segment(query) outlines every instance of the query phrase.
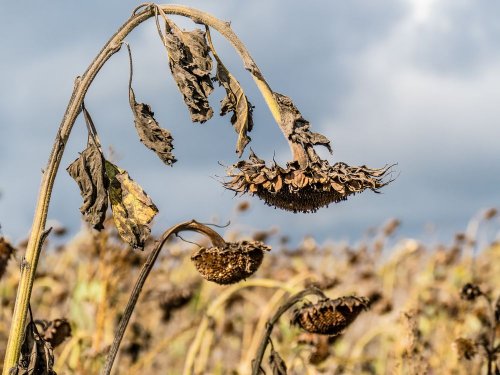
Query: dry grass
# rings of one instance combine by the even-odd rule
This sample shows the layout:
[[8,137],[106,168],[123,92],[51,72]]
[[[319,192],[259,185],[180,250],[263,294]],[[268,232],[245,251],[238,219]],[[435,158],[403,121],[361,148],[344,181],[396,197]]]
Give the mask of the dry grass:
[[[396,230],[389,225],[382,227],[372,240],[353,247],[337,244],[319,246],[309,237],[296,249],[276,248],[264,258],[261,268],[249,280],[230,286],[220,286],[201,279],[189,257],[198,247],[178,241],[168,243],[146,285],[120,350],[114,373],[125,374],[180,374],[188,361],[194,374],[248,374],[266,323],[287,296],[313,284],[321,288],[332,298],[348,295],[366,296],[371,300],[370,310],[361,314],[343,335],[329,338],[307,334],[290,325],[291,313],[285,315],[275,328],[272,338],[273,347],[286,362],[289,374],[486,374],[486,361],[480,352],[469,359],[463,358],[464,339],[479,339],[487,332],[488,308],[484,300],[466,301],[460,298],[461,287],[472,280],[493,299],[498,297],[500,281],[500,244],[491,243],[477,252],[475,262],[471,261],[470,240],[459,236],[446,245],[433,248],[427,247],[412,239],[401,239],[389,247],[387,239]],[[114,231],[106,230],[100,233],[84,230],[59,248],[44,253],[33,289],[32,308],[36,319],[67,318],[72,328],[72,336],[55,349],[56,371],[60,374],[96,374],[102,364],[134,281],[150,247],[143,254],[122,244]],[[4,352],[11,317],[23,248],[18,244],[14,262],[10,261],[0,284],[0,353]],[[268,235],[261,232],[249,239],[263,240]],[[226,236],[243,239],[242,235],[233,233]],[[270,373],[266,355],[263,367]],[[475,279],[471,272],[474,263]]]

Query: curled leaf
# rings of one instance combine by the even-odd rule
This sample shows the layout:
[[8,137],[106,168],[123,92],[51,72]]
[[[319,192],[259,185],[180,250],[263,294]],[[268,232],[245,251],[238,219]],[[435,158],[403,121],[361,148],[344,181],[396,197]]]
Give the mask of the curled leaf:
[[134,248],[143,248],[144,244],[150,233],[149,224],[158,211],[151,199],[137,183],[131,179],[127,172],[119,168],[110,162],[105,160],[106,172],[109,182],[108,192],[112,210],[114,222],[121,237]]
[[56,375],[56,373],[53,369],[54,362],[54,358],[52,346],[39,335],[36,325],[32,320],[27,326],[21,348],[20,357],[17,367],[11,371],[12,374],[19,375]]
[[271,367],[273,374],[274,375],[286,375],[287,373],[287,367],[285,362],[279,354],[279,353],[272,348],[269,357],[269,363]]
[[275,92],[274,97],[279,107],[281,122],[280,126],[282,130],[292,144],[298,145],[304,150],[309,162],[319,162],[320,159],[312,147],[316,145],[321,145],[325,147],[332,153],[330,142],[327,137],[318,133],[314,133],[310,131],[310,123],[305,119],[289,97]]
[[196,29],[192,31],[183,31],[173,22],[165,17],[166,25],[166,34],[164,38],[164,43],[168,53],[170,69],[179,89],[183,95],[186,104],[190,112],[192,121],[202,123],[208,120],[212,117],[213,111],[208,102],[208,95],[212,92],[213,88],[210,75],[212,68],[212,62],[209,52],[209,48],[205,38],[205,34],[202,30]]
[[50,343],[53,348],[55,348],[61,344],[65,340],[72,335],[72,332],[70,324],[67,319],[61,318],[50,321],[44,320],[35,320],[36,327],[44,331],[40,334],[44,340]]
[[226,91],[226,95],[221,102],[221,110],[220,115],[223,116],[232,111],[231,122],[238,136],[236,151],[240,157],[246,146],[251,140],[246,133],[251,131],[253,127],[252,106],[245,95],[241,86],[234,76],[228,71],[217,54],[211,40],[209,31],[207,27],[207,36],[210,48],[217,63],[216,78],[220,85],[224,87]]
[[135,126],[141,141],[145,146],[154,151],[163,162],[167,165],[173,165],[176,161],[176,160],[172,152],[173,148],[173,138],[171,134],[168,130],[161,128],[156,120],[150,106],[146,104],[136,102],[134,92],[130,86],[129,91],[130,104],[134,115],[134,120]]
[[70,164],[67,170],[70,175],[77,183],[80,189],[83,200],[83,205],[79,208],[85,220],[97,230],[102,230],[108,203],[107,192],[107,182],[105,178],[105,174],[104,159],[98,145],[90,136],[87,147],[74,162]]

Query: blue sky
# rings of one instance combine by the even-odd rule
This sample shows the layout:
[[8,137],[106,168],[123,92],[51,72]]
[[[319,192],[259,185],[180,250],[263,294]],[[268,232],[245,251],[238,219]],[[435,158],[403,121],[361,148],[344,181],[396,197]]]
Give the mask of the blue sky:
[[[154,223],[155,233],[179,221],[193,218],[203,221],[233,222],[232,228],[244,230],[277,228],[297,241],[308,233],[321,240],[357,240],[370,227],[378,226],[394,216],[402,221],[401,234],[426,240],[451,237],[454,232],[464,230],[469,220],[482,209],[500,206],[500,124],[500,44],[499,3],[485,0],[396,0],[367,1],[318,0],[313,2],[255,0],[251,1],[183,1],[231,22],[233,29],[245,43],[273,89],[291,97],[315,130],[330,137],[335,152],[331,160],[377,167],[397,162],[398,178],[379,195],[367,192],[313,214],[293,214],[269,208],[256,198],[236,198],[219,185],[225,171],[218,163],[229,165],[237,160],[233,150],[237,138],[227,118],[215,117],[206,124],[193,124],[168,69],[167,57],[151,20],[140,26],[129,36],[135,63],[134,87],[138,100],[151,104],[160,124],[173,132],[178,161],[173,168],[166,167],[138,141],[127,99],[128,60],[124,50],[112,57],[98,76],[87,95],[86,104],[93,117],[105,149],[113,148],[113,159],[144,187],[161,211]],[[29,232],[41,176],[76,77],[82,72],[139,1],[84,1],[49,1],[38,7],[9,2],[1,3],[0,46],[3,55],[0,61],[0,222],[3,234],[17,241]],[[255,109],[251,148],[262,158],[289,161],[288,148],[251,79],[229,44],[215,34],[213,39],[224,62],[242,84]],[[74,234],[81,226],[80,198],[77,186],[64,170],[85,146],[86,134],[81,117],[76,123],[57,176],[49,217],[69,227]],[[244,199],[251,203],[250,211],[237,216],[234,207]],[[216,111],[224,90],[215,90],[211,102]],[[192,23],[175,18],[184,27],[193,27]],[[427,231],[432,224],[437,233]]]

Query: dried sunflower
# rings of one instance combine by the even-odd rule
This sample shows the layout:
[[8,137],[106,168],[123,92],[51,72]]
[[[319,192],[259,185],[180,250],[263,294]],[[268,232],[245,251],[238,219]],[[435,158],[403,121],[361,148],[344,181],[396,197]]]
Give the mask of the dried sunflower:
[[224,183],[225,187],[238,193],[250,193],[257,196],[270,206],[294,212],[314,212],[324,206],[346,200],[349,195],[353,195],[368,189],[376,192],[391,181],[384,181],[384,177],[391,167],[387,166],[380,169],[371,169],[365,166],[353,167],[340,162],[331,166],[324,160],[301,167],[298,161],[287,163],[287,167],[283,168],[275,163],[268,167],[264,160],[260,159],[252,152],[248,161],[241,161],[234,165],[228,170],[228,175],[232,179]]
[[271,251],[269,247],[258,241],[244,241],[240,242],[232,242],[228,243],[223,247],[200,248],[191,258],[197,269],[205,279],[221,284],[230,284],[238,282],[252,275],[259,267],[263,259],[264,251]]
[[256,195],[267,204],[274,207],[294,212],[314,212],[324,206],[346,200],[349,195],[353,195],[368,189],[377,192],[383,187],[392,181],[385,179],[392,166],[388,166],[378,169],[374,169],[364,166],[350,166],[342,162],[331,165],[326,160],[322,160],[314,150],[314,146],[324,146],[332,153],[329,139],[318,133],[311,132],[309,123],[305,120],[289,98],[283,95],[274,93],[275,99],[279,107],[281,121],[279,125],[290,145],[294,159],[283,168],[274,162],[269,166],[252,152],[247,161],[241,161],[228,168],[227,173],[230,179],[223,184],[226,188],[242,194],[249,193]]
[[329,299],[323,299],[315,304],[307,303],[300,308],[294,311],[291,323],[299,326],[307,332],[312,333],[330,335],[338,335],[348,326],[354,321],[361,312],[368,309],[369,300],[363,297],[347,296],[349,297],[341,297],[333,300]]

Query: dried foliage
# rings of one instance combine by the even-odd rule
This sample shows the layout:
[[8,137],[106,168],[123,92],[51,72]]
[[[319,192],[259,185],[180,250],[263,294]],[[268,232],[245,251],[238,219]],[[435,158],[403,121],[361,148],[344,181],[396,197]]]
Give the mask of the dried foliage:
[[109,180],[109,196],[115,224],[121,237],[134,248],[143,248],[144,244],[150,233],[150,229],[149,224],[158,211],[151,199],[138,184],[131,179],[127,172],[119,168],[110,162],[106,161],[106,173]]
[[4,274],[6,270],[9,259],[14,255],[15,251],[14,247],[3,237],[0,237],[0,280]]
[[191,258],[200,274],[206,279],[221,284],[232,284],[247,278],[253,274],[260,267],[265,251],[271,251],[269,247],[260,242],[254,241],[244,241],[240,242],[229,242],[225,248],[214,247],[208,248],[200,248]]
[[149,105],[142,103],[137,103],[134,92],[130,86],[129,91],[130,105],[134,115],[135,126],[141,141],[146,147],[154,151],[165,164],[170,166],[174,164],[176,160],[172,152],[173,148],[173,137],[169,131],[160,127],[154,117],[154,113]]
[[238,136],[236,147],[236,153],[241,156],[246,146],[251,140],[247,133],[251,131],[253,127],[253,118],[252,114],[253,108],[246,96],[240,84],[232,74],[226,68],[217,54],[211,40],[209,29],[207,28],[206,32],[210,48],[217,63],[216,74],[215,78],[226,91],[226,95],[221,102],[221,106],[220,115],[223,116],[232,111],[231,122]]
[[272,346],[271,351],[271,352],[269,356],[269,363],[272,370],[273,375],[286,375],[287,373],[287,366],[285,362],[278,352],[274,350]]
[[105,171],[104,158],[95,139],[89,136],[87,147],[74,162],[70,164],[67,170],[70,175],[78,184],[83,200],[83,205],[79,208],[84,218],[92,227],[98,230],[102,230],[108,204],[108,197],[107,193],[108,181],[105,176]]
[[172,74],[190,112],[192,121],[202,123],[210,119],[213,115],[213,111],[208,102],[208,96],[212,92],[213,88],[210,75],[212,68],[212,62],[204,31],[197,29],[190,31],[182,31],[174,22],[169,19],[165,18],[166,32],[164,36],[164,43],[168,52],[169,64]]
[[[89,136],[87,147],[73,163],[66,170],[77,183],[80,189],[84,202],[80,209],[86,221],[94,228],[99,230],[103,229],[103,223],[105,219],[109,200],[112,209],[114,222],[122,239],[128,243],[134,248],[143,248],[144,244],[150,233],[149,224],[158,211],[151,199],[137,183],[132,180],[126,171],[119,168],[104,158],[97,135],[97,131],[90,115],[83,104],[82,109],[84,114]],[[154,133],[159,128],[151,114],[151,118],[142,117],[136,119],[136,126],[141,126],[142,135],[146,136],[147,130],[143,128],[150,126]],[[142,104],[136,104],[130,84],[129,83],[131,99],[134,109],[143,108]],[[158,147],[157,151],[161,151],[158,142],[154,143],[152,139],[148,139],[149,145]],[[157,140],[165,147],[168,139]],[[163,156],[167,156],[159,152]]]
[[[308,285],[327,285],[327,297],[356,294],[370,297],[370,309],[359,315],[343,334],[335,336],[315,335],[304,336],[304,330],[289,326],[284,316],[273,329],[273,346],[287,365],[289,374],[364,374],[411,373],[412,369],[426,368],[429,374],[487,375],[484,346],[476,346],[477,354],[470,359],[459,360],[455,339],[462,338],[481,343],[489,329],[483,323],[485,314],[490,316],[483,296],[472,303],[460,299],[461,287],[472,279],[484,292],[491,291],[494,308],[500,283],[500,245],[488,245],[477,252],[476,264],[477,278],[473,279],[469,270],[470,258],[463,254],[464,243],[451,240],[439,248],[392,234],[391,241],[386,241],[381,256],[374,252],[376,240],[385,235],[385,223],[381,223],[378,234],[353,241],[350,245],[333,241],[324,244],[292,241],[279,245],[266,255],[256,273],[246,281],[276,283],[276,288],[244,287],[209,317],[209,325],[202,341],[202,351],[194,357],[201,367],[198,373],[247,373],[269,318],[283,300],[276,297],[286,294],[278,285],[297,291]],[[148,253],[125,251],[131,249],[120,238],[109,217],[100,232],[84,230],[55,251],[47,251],[41,259],[31,303],[39,315],[52,319],[63,316],[70,322],[73,334],[54,349],[56,372],[69,375],[98,374],[131,288]],[[189,253],[197,249],[180,241],[168,243],[169,254],[163,252],[152,271],[131,321],[116,365],[117,374],[182,373],[187,353],[194,340],[200,322],[213,302],[228,290],[244,284],[224,286],[204,281],[193,266]],[[18,268],[9,266],[0,284],[0,352],[4,352],[15,294]],[[179,291],[192,285],[185,280],[203,280],[188,305],[170,314],[170,319],[165,322],[161,303],[172,285]],[[403,311],[414,307],[414,325],[410,326],[401,317]],[[232,242],[252,237],[252,233],[233,233]],[[277,242],[287,231],[269,235],[268,241]],[[268,375],[273,373],[266,357],[261,367]],[[141,325],[136,334],[135,322]],[[337,280],[331,284],[326,278]]]
[[312,146],[320,145],[326,147],[332,154],[332,150],[329,139],[323,135],[318,133],[314,133],[310,131],[310,125],[308,121],[304,119],[300,112],[289,97],[275,92],[274,97],[279,107],[281,118],[281,128],[288,140],[295,144],[299,145],[304,149],[309,161],[315,163],[321,160],[314,150]]
[[268,205],[294,212],[316,212],[320,207],[327,206],[331,203],[346,200],[348,196],[361,192],[366,189],[376,192],[388,183],[384,178],[390,167],[379,169],[371,169],[364,166],[358,167],[351,167],[344,163],[337,163],[331,166],[325,161],[308,165],[302,169],[297,161],[289,163],[285,169],[274,163],[269,168],[265,161],[258,158],[252,151],[248,161],[241,161],[229,168],[227,173],[231,179],[224,183],[225,187],[241,194],[248,193],[256,195]]
[[54,363],[54,358],[53,349],[50,343],[44,340],[44,338],[39,334],[35,323],[33,321],[28,324],[26,328],[17,369],[12,372],[13,375],[56,375],[56,373],[53,369]]
[[332,300],[321,300],[315,304],[309,303],[304,304],[301,308],[294,311],[292,320],[292,324],[300,326],[301,328],[310,333],[330,335],[338,335],[357,318],[360,313],[368,309],[368,298],[351,296],[349,297],[342,297]]
[[44,340],[51,344],[52,348],[55,348],[64,342],[67,338],[71,337],[71,328],[70,324],[67,319],[61,318],[63,319],[56,319],[51,321],[43,320],[36,320],[35,323],[38,329],[42,330],[41,336],[42,336]]
[[[500,365],[498,362],[500,359],[500,345],[496,344],[497,340],[497,328],[499,327],[498,316],[498,308],[500,297],[499,295],[495,303],[489,294],[482,291],[478,285],[470,283],[466,283],[463,287],[460,293],[461,299],[467,301],[472,306],[476,306],[475,314],[481,325],[481,330],[475,339],[468,339],[460,338],[455,341],[458,357],[461,359],[472,360],[475,355],[480,353],[487,363],[487,374],[490,375],[500,373]],[[486,310],[478,307],[480,300],[486,305]]]

